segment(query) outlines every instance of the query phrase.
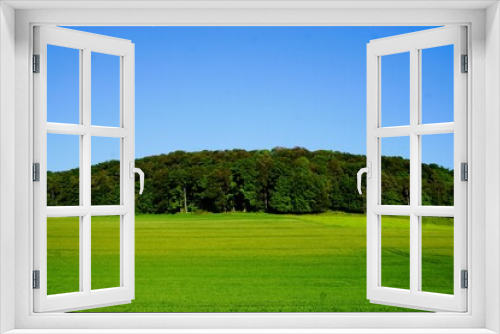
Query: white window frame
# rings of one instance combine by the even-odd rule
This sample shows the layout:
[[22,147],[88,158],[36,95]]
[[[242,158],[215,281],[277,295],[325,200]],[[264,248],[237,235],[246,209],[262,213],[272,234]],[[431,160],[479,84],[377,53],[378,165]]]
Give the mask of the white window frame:
[[[35,312],[69,311],[129,303],[134,299],[134,289],[135,275],[134,268],[135,202],[134,167],[135,153],[134,80],[134,44],[127,40],[104,36],[57,27],[35,26],[34,31],[34,53],[39,55],[39,73],[33,76],[34,88],[34,162],[39,164],[39,181],[33,184],[34,214],[33,224],[34,230],[34,269],[39,271],[39,288],[34,290],[34,308]],[[55,45],[78,50],[80,62],[80,120],[78,124],[47,122],[47,45]],[[79,217],[79,290],[76,292],[47,295],[47,217]],[[77,136],[79,141],[80,198],[77,206],[47,206],[47,180],[45,176],[47,172],[47,134],[63,134]],[[120,67],[119,80],[120,98],[119,127],[94,126],[91,121],[91,56],[93,51],[118,57]],[[96,216],[114,216],[119,218],[120,244],[119,286],[110,288],[93,290],[91,286],[91,258],[92,252],[91,229],[91,219]],[[91,205],[91,139],[97,137],[115,138],[119,140],[120,154],[120,203],[116,205]]]
[[[498,111],[500,107],[500,15],[497,1],[439,1],[427,2],[407,1],[389,2],[384,1],[356,2],[341,1],[323,2],[289,1],[250,2],[234,1],[230,4],[212,1],[181,4],[174,2],[144,2],[83,1],[72,5],[68,2],[30,1],[9,1],[0,4],[0,136],[0,243],[0,331],[16,329],[13,333],[35,333],[42,329],[67,333],[82,329],[87,333],[99,333],[114,329],[128,329],[127,333],[143,332],[147,329],[164,329],[168,333],[183,328],[199,332],[250,332],[279,332],[310,333],[348,332],[435,333],[442,332],[485,333],[500,332],[500,227],[500,175],[498,168],[500,161],[500,119]],[[209,26],[232,25],[374,25],[433,25],[466,24],[469,32],[469,66],[471,73],[468,77],[468,119],[469,179],[468,236],[469,271],[468,312],[425,314],[363,313],[203,314],[33,314],[33,293],[31,289],[33,213],[31,171],[33,121],[32,116],[32,86],[31,63],[33,26],[39,24],[56,25],[205,25]],[[143,7],[143,10],[123,9],[127,6]],[[20,8],[15,12],[9,5]],[[106,6],[116,8],[107,11]]]
[[[466,26],[449,26],[373,40],[367,45],[367,160],[371,176],[367,180],[367,297],[373,303],[414,308],[423,310],[464,312],[467,308],[467,290],[461,287],[461,270],[467,270],[467,204],[467,182],[461,180],[461,163],[467,163],[467,135],[466,126],[467,104],[467,77],[470,73],[462,73],[462,55],[467,55]],[[422,291],[422,220],[423,216],[454,217],[453,282],[453,295]],[[453,122],[426,124],[422,124],[422,50],[446,45],[453,45],[453,81],[454,95]],[[453,134],[454,198],[454,206],[434,206],[422,205],[422,135],[447,134]],[[409,284],[409,290],[383,286],[381,281],[382,273],[382,237],[383,216],[398,215],[407,216],[409,220]],[[383,127],[381,101],[383,67],[382,60],[384,56],[404,53],[409,52],[409,125]],[[383,138],[408,138],[410,161],[410,205],[385,205],[381,202],[382,196],[381,162]]]

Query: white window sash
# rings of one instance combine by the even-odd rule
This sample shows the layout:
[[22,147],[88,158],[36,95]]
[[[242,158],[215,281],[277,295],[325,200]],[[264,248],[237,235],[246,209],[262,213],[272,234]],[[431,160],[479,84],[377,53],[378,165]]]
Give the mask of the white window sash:
[[[461,54],[467,54],[466,43],[466,27],[458,26],[438,28],[370,41],[367,47],[367,161],[372,167],[371,178],[367,179],[367,297],[374,303],[418,309],[465,312],[467,308],[467,289],[461,288],[461,270],[467,270],[467,182],[461,182],[460,163],[467,163],[467,73],[461,73]],[[450,295],[426,292],[422,291],[421,282],[421,216],[454,217],[454,294]],[[454,45],[454,123],[421,124],[421,50],[446,45]],[[442,207],[422,206],[421,201],[421,134],[454,133],[454,207]],[[381,74],[383,70],[380,57],[409,51],[410,59],[410,126],[383,128],[381,122]],[[410,290],[404,290],[381,286],[382,214],[396,215],[401,214],[410,216]],[[397,206],[381,205],[381,137],[408,136],[410,140],[410,206]]]
[[[134,298],[134,283],[135,279],[134,266],[134,205],[135,197],[134,179],[129,178],[129,168],[133,167],[134,151],[134,46],[130,41],[67,29],[54,27],[36,26],[34,30],[34,53],[40,56],[39,73],[34,73],[34,162],[39,163],[40,181],[33,184],[34,200],[34,249],[33,270],[39,270],[39,289],[33,290],[35,312],[58,312],[78,310],[128,303]],[[47,45],[53,45],[80,50],[80,124],[47,123]],[[47,217],[79,217],[79,253],[79,292],[47,295]],[[79,135],[80,165],[79,164],[80,178],[80,206],[47,207],[47,133]],[[120,56],[120,128],[91,126],[91,52],[96,52]],[[91,216],[116,215],[120,217],[120,286],[106,289],[91,290]],[[120,138],[120,182],[121,204],[113,206],[91,206],[91,139],[93,135]]]

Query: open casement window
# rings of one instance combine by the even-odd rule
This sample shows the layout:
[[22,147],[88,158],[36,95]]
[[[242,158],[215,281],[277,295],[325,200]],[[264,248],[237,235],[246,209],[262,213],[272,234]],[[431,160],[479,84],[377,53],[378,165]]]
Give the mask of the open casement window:
[[[463,312],[467,310],[467,291],[463,285],[467,267],[467,183],[463,178],[462,172],[466,172],[467,154],[466,134],[467,84],[467,65],[466,28],[456,26],[439,28],[371,41],[367,46],[367,161],[368,165],[367,188],[367,298],[373,303],[425,310]],[[384,150],[392,140],[409,151],[408,175],[399,179],[408,185],[392,184],[401,193],[407,193],[405,203],[395,203],[383,195],[385,190]],[[424,171],[423,157],[433,144],[431,139],[441,136],[451,138],[447,147],[437,140],[433,148],[447,154],[453,153],[450,164],[451,202],[446,203],[442,200],[430,201],[426,189],[436,187],[440,198],[445,191],[444,187],[439,188],[440,180]],[[439,88],[446,84],[446,79],[431,81],[428,66],[435,51],[449,50],[449,76],[450,116],[447,120],[437,117],[436,109],[428,108],[429,85]],[[448,256],[450,260],[449,279],[449,290],[427,288],[442,279],[442,275],[432,275],[429,270],[429,248],[434,248],[434,256]],[[433,245],[431,240],[440,230],[427,231],[429,221],[438,221],[442,219],[453,227],[448,246]],[[392,89],[385,84],[389,80],[401,83],[408,91],[406,103],[401,103],[397,94],[383,95]],[[390,61],[392,57],[406,64],[395,71],[391,70]],[[391,253],[407,259],[398,262],[389,257]],[[450,254],[440,253],[440,247],[448,247]],[[445,98],[440,93],[436,92],[436,99]],[[401,230],[407,231],[406,237],[401,237]]]
[[[34,272],[34,312],[60,312],[127,303],[134,299],[134,203],[135,199],[134,174],[134,45],[130,41],[60,28],[40,26],[34,28],[33,78],[34,82]],[[53,181],[49,176],[57,177],[50,167],[59,157],[75,157],[76,161],[69,172],[73,181],[56,190],[47,183]],[[105,188],[106,183],[115,182],[115,200],[107,205],[96,205],[95,194]],[[108,164],[106,178],[93,180],[92,166],[95,152],[105,155],[100,159]],[[115,70],[114,81],[109,75],[96,75],[111,68]],[[116,243],[103,243],[104,235],[115,237]],[[65,267],[51,266],[51,262],[64,263]],[[57,202],[57,193],[67,197]],[[113,151],[106,145],[107,141],[114,144]],[[99,83],[95,80],[111,80]]]

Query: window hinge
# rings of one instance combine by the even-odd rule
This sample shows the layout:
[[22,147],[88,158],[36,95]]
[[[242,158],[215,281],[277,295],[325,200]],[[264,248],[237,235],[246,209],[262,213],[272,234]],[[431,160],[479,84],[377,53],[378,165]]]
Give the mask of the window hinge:
[[466,163],[461,163],[461,181],[468,181],[468,164]]
[[34,54],[33,57],[33,73],[40,73],[40,55],[36,54]]
[[40,180],[40,164],[38,163],[34,163],[33,166],[33,171],[32,169],[33,177],[33,181],[35,182],[39,182]]
[[468,55],[462,54],[461,57],[461,73],[468,73]]
[[33,274],[32,280],[33,278],[33,283],[32,285],[33,289],[40,289],[40,271],[38,270],[34,270],[32,276]]
[[461,288],[463,289],[467,289],[468,287],[468,271],[466,270],[461,270]]

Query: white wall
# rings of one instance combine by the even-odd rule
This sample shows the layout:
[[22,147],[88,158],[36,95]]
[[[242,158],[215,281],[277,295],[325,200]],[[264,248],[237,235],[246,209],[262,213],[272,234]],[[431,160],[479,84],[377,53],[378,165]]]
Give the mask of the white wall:
[[498,2],[487,9],[486,18],[486,69],[486,104],[486,139],[485,152],[487,181],[486,186],[486,216],[489,221],[486,225],[486,254],[496,254],[497,261],[487,261],[486,266],[486,276],[492,280],[486,280],[486,328],[500,333],[499,315],[500,311],[500,286],[492,283],[500,280],[500,247],[498,240],[500,233],[500,173],[499,169],[500,157],[500,133],[499,129],[500,123],[500,65],[499,61],[500,51],[500,8]]
[[15,67],[15,11],[9,6],[4,3],[0,3],[0,129],[0,254],[0,270],[1,274],[0,279],[0,333],[13,329],[15,324],[14,309],[15,296],[14,289],[15,284],[14,277],[15,271],[13,255],[15,251],[13,233],[14,235],[15,207],[14,203],[15,191],[15,180],[14,176],[15,162],[14,144],[15,140],[15,107],[14,103],[15,97],[14,73]]

